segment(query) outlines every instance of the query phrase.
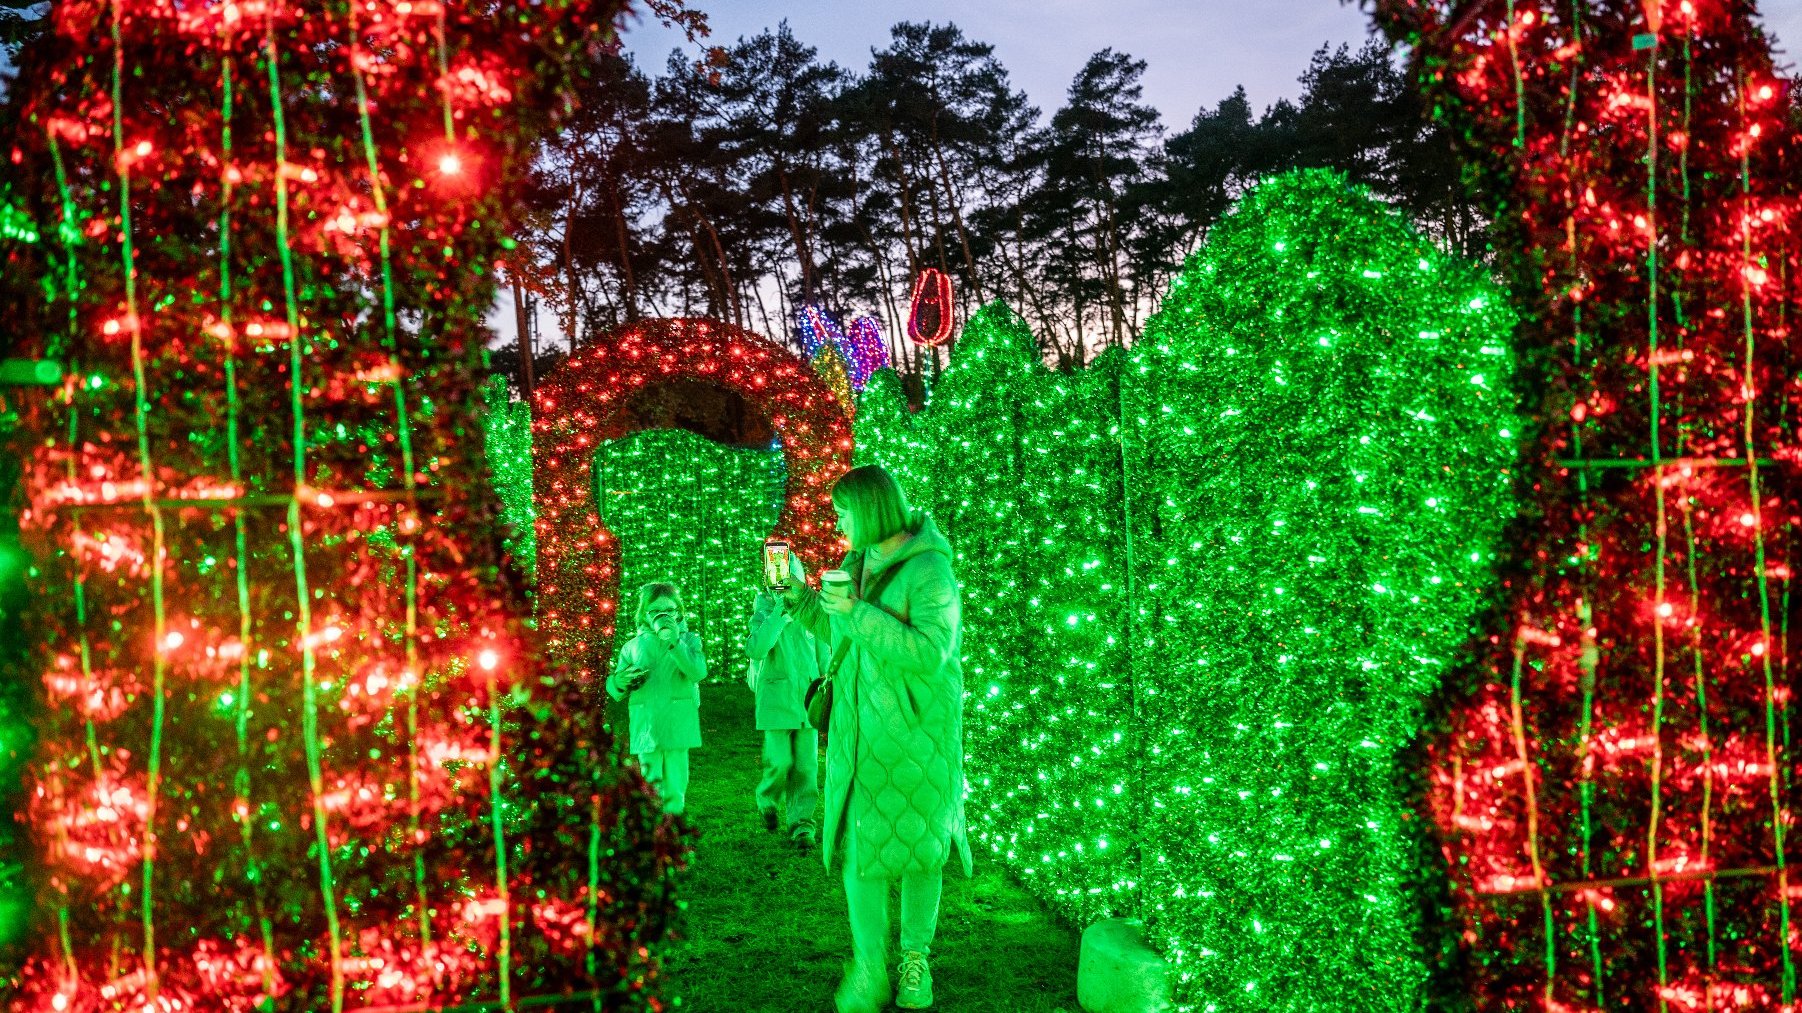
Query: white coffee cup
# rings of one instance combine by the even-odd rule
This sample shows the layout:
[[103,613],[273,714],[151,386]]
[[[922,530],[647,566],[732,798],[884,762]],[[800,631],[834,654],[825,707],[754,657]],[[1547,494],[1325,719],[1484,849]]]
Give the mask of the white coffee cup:
[[851,574],[838,568],[821,572],[821,581],[822,589],[841,597],[850,597],[852,592]]

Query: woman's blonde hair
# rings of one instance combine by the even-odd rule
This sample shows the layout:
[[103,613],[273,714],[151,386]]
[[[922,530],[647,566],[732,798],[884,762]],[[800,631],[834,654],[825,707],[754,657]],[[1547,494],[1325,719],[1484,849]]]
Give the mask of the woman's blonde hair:
[[672,582],[651,582],[642,586],[638,593],[638,605],[635,618],[638,625],[642,626],[646,619],[646,614],[650,603],[662,597],[667,597],[675,601],[678,611],[682,606],[680,592]]
[[838,479],[831,492],[833,506],[847,512],[852,530],[844,533],[852,540],[852,550],[865,549],[904,531],[911,532],[916,529],[916,518],[903,491],[891,474],[879,466],[868,465],[850,470]]

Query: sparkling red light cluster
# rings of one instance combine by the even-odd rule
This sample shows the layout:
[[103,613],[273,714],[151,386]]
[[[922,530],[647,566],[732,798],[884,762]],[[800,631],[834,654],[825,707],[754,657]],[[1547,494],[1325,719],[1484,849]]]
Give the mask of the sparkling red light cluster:
[[676,318],[643,321],[625,326],[582,349],[549,375],[535,394],[533,407],[541,620],[553,650],[591,678],[606,671],[619,603],[620,546],[595,513],[590,479],[594,449],[603,441],[628,436],[633,425],[629,409],[633,397],[647,388],[675,381],[701,382],[739,395],[768,419],[777,434],[788,468],[786,499],[773,534],[785,536],[813,574],[838,562],[844,548],[837,534],[830,494],[832,483],[851,466],[851,424],[836,397],[805,361],[769,340],[729,324],[707,319]]
[[1473,991],[1480,1009],[1797,1010],[1802,896],[1795,809],[1797,754],[1791,743],[1797,644],[1794,580],[1802,512],[1798,479],[1802,288],[1802,147],[1791,82],[1777,75],[1750,0],[1453,3],[1436,0],[1377,0],[1377,18],[1415,49],[1432,103],[1465,134],[1496,213],[1503,264],[1534,317],[1523,331],[1523,357],[1538,364],[1546,397],[1517,558],[1504,574],[1510,610],[1468,683],[1449,691],[1449,728],[1429,747],[1428,798],[1451,871]]
[[30,624],[43,704],[26,818],[39,851],[36,944],[0,988],[11,1010],[329,1010],[372,1006],[418,1008],[584,990],[606,991],[609,1009],[660,1009],[649,947],[662,937],[683,845],[635,777],[606,762],[612,746],[586,717],[593,689],[554,670],[524,624],[526,598],[503,562],[474,411],[486,312],[531,148],[620,11],[612,0],[466,5],[419,0],[191,5],[115,0],[55,5],[52,38],[28,50],[17,88],[11,182],[47,240],[10,251],[1,292],[15,327],[40,337],[25,351],[68,361],[71,380],[33,413],[25,535],[41,566]]

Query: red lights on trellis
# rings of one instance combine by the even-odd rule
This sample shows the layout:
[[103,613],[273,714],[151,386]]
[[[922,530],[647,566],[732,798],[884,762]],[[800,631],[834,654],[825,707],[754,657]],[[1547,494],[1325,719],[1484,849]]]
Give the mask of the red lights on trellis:
[[1802,300],[1802,235],[1787,225],[1802,195],[1802,137],[1749,0],[1604,0],[1473,5],[1440,0],[1377,0],[1378,17],[1422,56],[1431,99],[1484,152],[1483,177],[1501,206],[1497,244],[1520,292],[1541,292],[1525,337],[1541,348],[1552,394],[1546,431],[1527,470],[1530,526],[1505,579],[1516,633],[1494,639],[1471,685],[1455,687],[1449,729],[1431,746],[1428,797],[1444,845],[1480,1010],[1802,1010],[1802,880],[1796,867],[1796,757],[1789,730],[1798,637],[1791,571],[1802,546],[1802,485],[1797,474],[1802,344],[1793,323]]
[[851,466],[852,430],[842,405],[809,365],[781,346],[730,324],[706,319],[676,318],[632,323],[581,349],[545,377],[534,398],[534,437],[541,622],[552,650],[592,676],[606,671],[620,600],[620,546],[602,524],[591,499],[592,452],[601,441],[629,436],[633,424],[627,410],[633,394],[662,383],[696,380],[738,394],[773,424],[787,464],[786,496],[774,533],[786,536],[813,574],[837,561],[841,550],[830,500],[831,484]]
[[[7,310],[35,356],[79,362],[83,372],[31,412],[24,535],[42,569],[28,622],[43,699],[23,816],[33,835],[37,923],[26,936],[23,967],[5,967],[7,1011],[227,1011],[517,1005],[524,994],[606,993],[608,1006],[641,1013],[660,1004],[652,946],[662,938],[683,846],[634,774],[610,767],[607,734],[587,720],[595,689],[557,671],[524,621],[529,606],[505,570],[471,405],[503,238],[516,227],[524,159],[500,159],[557,127],[574,74],[616,25],[614,0],[549,0],[524,7],[421,2],[178,5],[119,0],[56,5],[16,84],[9,193],[46,226],[43,243],[5,249]],[[494,147],[473,147],[476,123]]]
[[951,279],[943,272],[935,268],[926,268],[916,277],[911,297],[907,328],[910,338],[921,345],[936,346],[948,341],[955,327],[955,306]]

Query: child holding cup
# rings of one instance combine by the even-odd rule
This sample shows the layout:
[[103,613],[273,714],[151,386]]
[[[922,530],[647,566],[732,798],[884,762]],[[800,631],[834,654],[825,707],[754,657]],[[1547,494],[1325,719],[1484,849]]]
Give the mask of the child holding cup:
[[678,588],[666,582],[651,582],[639,589],[636,633],[619,648],[612,673],[606,681],[606,690],[614,700],[628,699],[630,747],[646,779],[659,794],[665,813],[682,814],[689,781],[689,751],[700,746],[698,686],[707,673],[700,638],[685,627]]

